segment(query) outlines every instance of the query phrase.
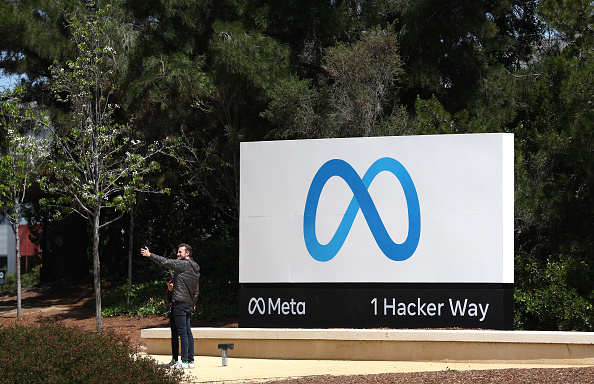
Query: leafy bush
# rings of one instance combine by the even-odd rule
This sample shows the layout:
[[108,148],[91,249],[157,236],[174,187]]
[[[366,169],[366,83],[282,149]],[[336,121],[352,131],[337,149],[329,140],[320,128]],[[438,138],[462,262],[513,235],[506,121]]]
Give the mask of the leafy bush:
[[[161,315],[166,316],[167,311],[165,279],[142,283],[133,284],[131,294],[131,301],[130,310],[126,310],[126,296],[128,287],[127,283],[113,287],[102,294],[102,315],[107,317],[122,315]],[[226,285],[216,284],[211,279],[203,278],[200,285],[200,294],[197,305],[195,316],[199,316],[203,320],[210,320],[228,317],[237,317],[238,289],[237,284],[229,281]],[[84,307],[95,309],[95,299],[85,301]]]
[[206,278],[201,278],[200,291],[200,295],[198,301],[195,315],[204,320],[211,320],[223,318],[238,317],[239,288],[238,283],[232,280],[225,281]]
[[583,262],[576,261],[569,257],[561,255],[560,260],[549,259],[544,266],[534,261],[526,261],[520,258],[516,257],[516,285],[514,291],[514,329],[543,330],[582,331],[594,331],[594,319],[588,271],[588,266]]
[[[23,288],[35,285],[40,282],[40,267],[35,267],[29,273],[21,275],[21,287]],[[4,291],[16,291],[17,287],[16,274],[7,274],[5,279],[5,283],[2,287]]]
[[[132,285],[130,305],[130,311],[126,307],[128,285],[127,283],[113,287],[105,291],[102,295],[102,315],[107,317],[113,316],[133,314],[144,315],[166,315],[167,309],[165,280],[140,283]],[[95,309],[95,302],[94,298],[85,302],[84,307]]]
[[106,384],[116,383],[161,384],[183,383],[183,372],[176,370],[168,370],[157,365],[153,359],[138,355],[128,340],[109,332],[105,332],[101,334],[72,327],[66,327],[57,319],[41,319],[38,325],[26,326],[16,324],[9,327],[0,327],[0,383],[31,384],[67,383]]

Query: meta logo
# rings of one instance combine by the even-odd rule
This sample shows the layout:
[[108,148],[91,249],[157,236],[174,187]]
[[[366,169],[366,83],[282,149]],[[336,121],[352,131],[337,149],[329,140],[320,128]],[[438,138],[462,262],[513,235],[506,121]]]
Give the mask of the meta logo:
[[[385,157],[378,160],[373,163],[361,179],[352,166],[343,160],[337,159],[330,160],[321,167],[313,178],[307,197],[305,205],[303,230],[305,243],[308,251],[315,260],[322,262],[329,261],[339,252],[349,233],[360,208],[377,244],[383,253],[390,259],[396,261],[405,261],[413,255],[419,243],[421,223],[419,202],[417,192],[411,177],[403,165],[395,159]],[[392,240],[383,223],[376,207],[368,191],[369,187],[376,176],[383,171],[390,172],[398,179],[403,189],[407,204],[408,220],[408,232],[406,240],[401,244],[396,243]],[[316,218],[319,200],[323,189],[328,180],[335,176],[342,178],[347,184],[354,195],[332,239],[326,244],[319,244],[316,233]]]
[[252,315],[257,312],[261,315],[269,314],[288,315],[306,315],[306,304],[304,301],[300,302],[295,301],[292,297],[290,301],[283,301],[279,298],[273,299],[268,297],[268,305],[264,298],[260,297],[252,297],[248,304],[248,311],[250,315]]

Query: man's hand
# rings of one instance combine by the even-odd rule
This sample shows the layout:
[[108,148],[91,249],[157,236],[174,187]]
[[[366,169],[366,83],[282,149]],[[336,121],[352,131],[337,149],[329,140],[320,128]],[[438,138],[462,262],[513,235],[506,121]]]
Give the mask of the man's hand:
[[143,247],[145,248],[141,248],[141,255],[146,257],[150,257],[151,252],[149,251],[148,247]]

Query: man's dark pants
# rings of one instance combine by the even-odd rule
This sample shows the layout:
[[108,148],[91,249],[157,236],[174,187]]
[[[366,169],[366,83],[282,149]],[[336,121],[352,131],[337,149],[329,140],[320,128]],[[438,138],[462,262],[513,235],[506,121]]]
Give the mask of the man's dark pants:
[[175,302],[173,306],[173,313],[175,320],[176,329],[181,343],[181,360],[188,362],[194,361],[194,341],[191,329],[191,325],[190,322],[192,313],[192,309],[189,304],[180,302]]
[[175,324],[175,320],[173,312],[173,307],[168,315],[169,319],[169,324],[171,331],[171,339],[172,357],[174,361],[178,361],[179,347],[179,338],[177,328]]

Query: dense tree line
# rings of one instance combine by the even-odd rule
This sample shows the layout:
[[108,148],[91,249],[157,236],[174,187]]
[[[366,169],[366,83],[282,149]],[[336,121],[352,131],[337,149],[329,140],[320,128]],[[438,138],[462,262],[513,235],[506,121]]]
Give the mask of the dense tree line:
[[[167,142],[169,146],[159,156],[160,171],[145,181],[159,190],[169,190],[171,194],[145,193],[136,195],[134,227],[128,226],[131,214],[101,229],[100,259],[105,279],[126,279],[129,234],[134,229],[134,250],[145,244],[158,253],[169,254],[181,240],[196,245],[208,288],[226,295],[237,291],[239,145],[240,141],[365,136],[490,132],[515,132],[516,163],[515,244],[515,327],[529,329],[593,330],[594,253],[591,248],[593,234],[594,112],[593,4],[576,0],[392,1],[235,0],[111,1],[111,11],[102,21],[102,31],[119,56],[109,82],[115,86],[109,97],[121,107],[113,112],[114,123],[130,126],[132,138],[148,143]],[[106,8],[108,1],[1,0],[0,5],[0,67],[5,74],[21,74],[28,93],[23,99],[45,105],[55,126],[66,128],[74,105],[57,101],[55,68],[76,60],[80,44],[75,44],[71,15],[93,15]],[[35,204],[44,194],[33,188],[29,194],[35,206],[30,219],[46,227],[40,238],[44,254],[44,280],[84,278],[89,267],[79,259],[90,257],[90,237],[73,216],[54,222],[49,208]],[[155,269],[135,264],[135,279],[154,278]],[[119,214],[110,210],[103,218],[107,223]]]

